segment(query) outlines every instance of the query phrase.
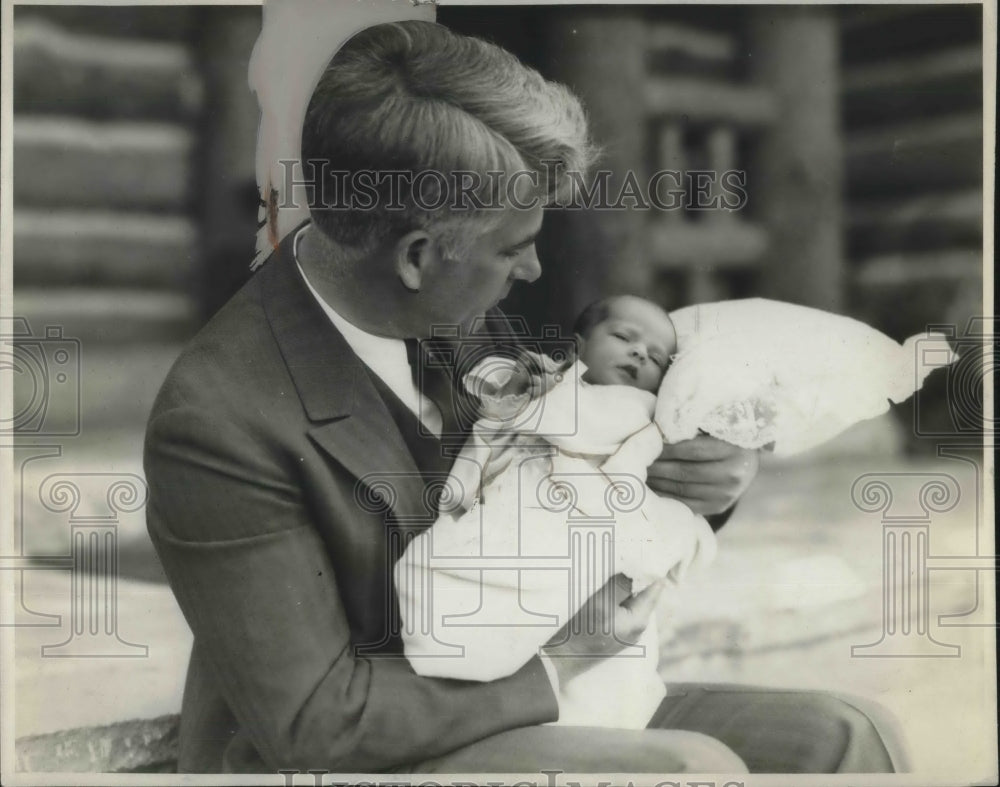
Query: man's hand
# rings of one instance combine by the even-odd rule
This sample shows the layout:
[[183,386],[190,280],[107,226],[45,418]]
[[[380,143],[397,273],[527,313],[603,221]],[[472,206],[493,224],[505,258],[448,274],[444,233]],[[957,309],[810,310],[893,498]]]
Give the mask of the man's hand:
[[733,506],[751,484],[759,469],[759,456],[756,450],[743,449],[708,435],[700,435],[692,439],[665,446],[659,458],[649,467],[647,485],[660,495],[671,497],[683,502],[697,514],[710,515],[723,513]]
[[555,669],[561,686],[629,645],[636,643],[646,628],[666,581],[661,579],[634,596],[630,594],[631,580],[619,574],[615,576],[586,602],[577,613],[547,644],[543,650]]

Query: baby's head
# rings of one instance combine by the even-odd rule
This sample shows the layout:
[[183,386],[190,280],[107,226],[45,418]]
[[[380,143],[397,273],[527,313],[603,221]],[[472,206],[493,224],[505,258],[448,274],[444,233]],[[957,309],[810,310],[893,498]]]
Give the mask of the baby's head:
[[677,338],[673,323],[668,314],[654,303],[634,296],[615,296],[600,300],[587,306],[577,319],[574,328],[579,348],[578,357],[588,368],[583,378],[586,382],[605,385],[614,384],[627,385],[656,393],[664,374],[677,347]]

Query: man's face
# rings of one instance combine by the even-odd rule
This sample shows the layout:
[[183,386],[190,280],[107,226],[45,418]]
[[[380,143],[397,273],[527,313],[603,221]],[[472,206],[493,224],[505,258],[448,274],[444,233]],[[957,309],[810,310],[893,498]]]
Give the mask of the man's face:
[[536,254],[535,240],[542,226],[543,210],[540,205],[529,209],[505,208],[499,225],[477,237],[461,259],[441,259],[432,274],[425,279],[422,288],[426,297],[424,304],[438,323],[467,325],[507,296],[514,282],[519,281],[534,282],[541,274],[541,267]]
[[591,383],[605,385],[614,384],[627,385],[656,393],[671,356],[676,350],[676,335],[668,315],[656,305],[638,298],[620,297],[610,302],[606,319],[592,327],[581,348],[580,358],[589,368],[583,380]]

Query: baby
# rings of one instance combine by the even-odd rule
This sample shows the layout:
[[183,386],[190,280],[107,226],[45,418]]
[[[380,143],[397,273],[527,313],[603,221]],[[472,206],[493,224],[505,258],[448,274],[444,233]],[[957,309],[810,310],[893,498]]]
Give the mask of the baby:
[[[513,673],[537,653],[595,592],[617,574],[628,578],[635,593],[665,577],[677,581],[689,567],[706,564],[715,554],[715,538],[706,521],[676,499],[658,496],[645,486],[646,471],[667,443],[675,443],[704,432],[745,448],[772,447],[776,454],[793,454],[823,443],[856,422],[882,414],[919,388],[930,369],[917,361],[931,350],[940,358],[954,359],[943,336],[914,336],[902,345],[864,324],[845,317],[787,303],[755,299],[691,306],[669,315],[654,304],[637,297],[613,297],[591,304],[576,321],[578,359],[562,371],[536,357],[540,371],[528,387],[523,365],[484,362],[465,377],[466,386],[481,402],[483,414],[453,467],[439,519],[411,542],[395,569],[406,656],[418,674],[489,681]],[[559,687],[560,724],[638,728],[645,727],[666,692],[658,674],[655,622],[637,642]]]
[[[635,593],[662,577],[678,578],[689,565],[706,563],[715,555],[714,535],[705,520],[677,501],[659,497],[645,486],[646,469],[659,456],[664,442],[652,420],[657,392],[677,345],[672,319],[660,307],[639,297],[604,298],[585,309],[574,327],[578,349],[577,363],[545,380],[528,424],[516,425],[517,415],[475,388],[487,413],[505,413],[495,420],[482,419],[451,473],[456,488],[437,522],[411,543],[397,566],[395,579],[403,618],[405,652],[418,674],[488,681],[512,673],[539,651],[592,594],[617,574],[628,577]],[[666,693],[657,671],[658,639],[652,623],[636,644],[605,660],[559,688],[560,724],[644,728]]]
[[588,368],[582,379],[588,383],[604,385],[627,385],[656,394],[673,355],[677,352],[677,335],[673,322],[667,313],[652,302],[634,296],[618,296],[600,300],[586,307],[576,320],[573,329],[578,345],[578,357]]

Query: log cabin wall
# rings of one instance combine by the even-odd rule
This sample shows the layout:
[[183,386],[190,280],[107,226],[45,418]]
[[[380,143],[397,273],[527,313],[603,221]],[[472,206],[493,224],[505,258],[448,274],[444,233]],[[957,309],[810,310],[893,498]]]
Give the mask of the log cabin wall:
[[982,326],[969,322],[983,314],[983,115],[982,8],[976,5],[843,8],[840,19],[842,61],[841,114],[845,145],[846,211],[844,233],[849,274],[847,294],[851,312],[898,339],[920,332],[935,323],[954,335],[961,359],[948,374],[932,374],[919,395],[894,410],[912,452],[931,452],[943,436],[977,435],[982,425],[983,376],[990,367]]
[[600,167],[612,170],[612,194],[630,170],[642,181],[659,169],[746,170],[748,202],[740,211],[666,211],[651,210],[552,212],[538,246],[546,270],[538,284],[515,291],[509,305],[528,314],[531,324],[553,321],[568,325],[582,305],[608,291],[644,292],[670,307],[698,300],[767,295],[862,317],[899,339],[921,330],[928,322],[965,322],[981,301],[982,33],[980,5],[879,7],[655,6],[439,9],[439,22],[502,44],[549,77],[565,82],[583,98],[604,154]]
[[82,428],[119,429],[141,435],[152,397],[182,345],[248,274],[256,216],[253,158],[257,119],[256,101],[246,86],[246,62],[260,26],[260,8],[44,6],[16,6],[14,30],[14,314],[27,319],[35,336],[52,326],[80,342]]
[[27,318],[36,336],[53,326],[80,342],[82,430],[120,428],[140,433],[158,383],[198,321],[194,287],[200,262],[200,234],[195,212],[197,131],[204,104],[204,81],[195,62],[195,9],[46,7],[17,6],[14,29],[14,314]]
[[191,44],[193,11],[20,6],[16,8],[14,43],[14,200],[15,280],[18,311],[43,322],[66,321],[67,327],[104,343],[182,337],[192,322],[190,288],[197,265],[198,230],[193,213],[197,123],[202,110],[203,83]]
[[[541,280],[530,288],[515,289],[508,308],[525,312],[531,325],[555,322],[567,327],[581,308],[596,297],[615,292],[641,293],[672,309],[696,301],[765,295],[838,310],[844,309],[845,277],[841,227],[843,204],[842,141],[839,124],[838,22],[834,9],[721,6],[594,6],[521,9],[440,8],[438,21],[505,46],[549,77],[565,83],[582,98],[603,156],[597,168],[609,170],[608,191],[614,200],[630,173],[643,188],[662,170],[680,172],[687,209],[663,210],[626,201],[624,210],[590,209],[551,212],[538,244],[545,271]],[[695,172],[707,172],[717,190],[724,172],[743,173],[747,200],[736,208],[692,209]]]
[[841,103],[845,143],[846,207],[845,239],[850,271],[850,296],[853,309],[898,339],[922,330],[928,323],[955,323],[961,333],[970,317],[982,313],[982,234],[983,110],[982,13],[980,5],[942,6],[908,6],[843,9],[840,20],[842,58]]
[[[638,291],[672,307],[699,300],[766,295],[855,314],[900,339],[933,322],[965,323],[981,303],[982,32],[979,6],[813,7],[662,6],[446,7],[439,10],[439,22],[495,41],[583,96],[614,195],[629,171],[644,185],[657,170],[746,171],[747,204],[737,211],[600,210],[551,212],[538,245],[546,273],[534,286],[516,288],[506,306],[535,327],[552,322],[568,327],[583,304],[607,292]],[[246,63],[261,20],[258,8],[18,6],[14,17],[15,313],[29,318],[36,333],[53,324],[83,341],[85,421],[96,425],[141,424],[156,385],[184,340],[246,279],[256,216],[252,163],[257,121],[256,102],[246,87]]]

